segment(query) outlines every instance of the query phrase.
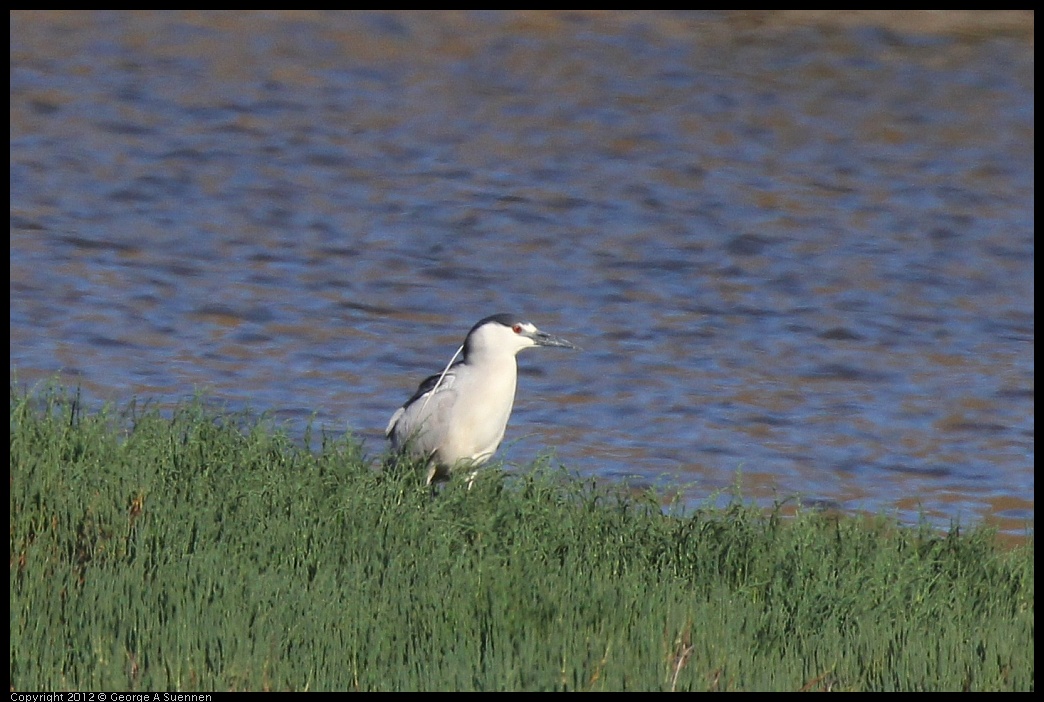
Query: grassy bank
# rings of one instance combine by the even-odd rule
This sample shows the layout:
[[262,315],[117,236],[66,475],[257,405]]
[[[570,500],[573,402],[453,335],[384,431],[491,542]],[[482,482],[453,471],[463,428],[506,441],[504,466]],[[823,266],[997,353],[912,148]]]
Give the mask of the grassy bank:
[[806,513],[790,518],[741,506],[674,516],[663,514],[657,499],[634,498],[543,467],[507,476],[490,470],[469,490],[452,483],[434,498],[410,470],[373,471],[350,439],[324,439],[320,451],[307,452],[270,425],[214,415],[198,406],[185,406],[171,417],[133,408],[87,413],[66,393],[30,396],[11,390],[10,598],[11,612],[10,684],[13,690],[418,690],[1031,690],[1033,686],[1033,546],[1002,551],[987,530],[947,535],[887,523]]

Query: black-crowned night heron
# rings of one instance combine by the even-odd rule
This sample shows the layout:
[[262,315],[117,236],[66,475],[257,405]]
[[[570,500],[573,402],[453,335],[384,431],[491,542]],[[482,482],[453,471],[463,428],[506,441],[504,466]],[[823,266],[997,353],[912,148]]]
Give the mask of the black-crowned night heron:
[[[480,320],[468,333],[464,343],[445,370],[424,380],[416,392],[390,419],[385,433],[396,451],[426,459],[428,463],[427,483],[449,479],[450,472],[463,469],[471,472],[489,460],[501,443],[512,410],[517,380],[516,356],[521,350],[536,346],[578,348],[571,343],[540,331],[532,324],[510,314],[498,314]],[[461,360],[453,362],[461,352]]]

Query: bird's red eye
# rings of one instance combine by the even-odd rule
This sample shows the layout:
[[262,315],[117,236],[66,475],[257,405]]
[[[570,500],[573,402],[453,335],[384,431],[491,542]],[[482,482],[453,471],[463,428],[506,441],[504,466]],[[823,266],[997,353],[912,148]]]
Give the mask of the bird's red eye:
[[522,328],[520,324],[515,324],[512,328],[513,330],[516,334],[521,333]]

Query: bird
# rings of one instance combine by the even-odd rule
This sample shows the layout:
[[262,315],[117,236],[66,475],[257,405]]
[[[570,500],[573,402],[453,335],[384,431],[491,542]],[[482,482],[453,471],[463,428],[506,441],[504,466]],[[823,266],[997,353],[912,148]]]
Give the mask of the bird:
[[421,382],[417,390],[391,417],[385,432],[395,453],[425,460],[427,469],[426,485],[449,480],[451,473],[461,470],[469,472],[469,486],[474,477],[475,471],[492,457],[501,443],[513,406],[517,382],[517,353],[529,347],[558,347],[578,349],[572,342],[546,333],[514,314],[501,313],[483,318],[470,329],[462,345],[441,374],[433,375]]

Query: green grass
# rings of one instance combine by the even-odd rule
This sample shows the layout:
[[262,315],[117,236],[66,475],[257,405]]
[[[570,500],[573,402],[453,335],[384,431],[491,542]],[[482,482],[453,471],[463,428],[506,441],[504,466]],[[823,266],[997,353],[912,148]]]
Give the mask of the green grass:
[[1033,545],[1003,550],[987,529],[941,534],[926,527],[904,529],[885,519],[838,518],[807,511],[788,517],[743,505],[665,515],[657,495],[635,497],[541,465],[509,475],[486,470],[471,489],[452,482],[433,497],[415,469],[372,470],[352,439],[321,437],[321,449],[309,452],[264,420],[245,420],[187,404],[169,416],[136,406],[87,413],[75,396],[58,391],[29,394],[11,389],[10,686],[18,690],[1033,690]]

